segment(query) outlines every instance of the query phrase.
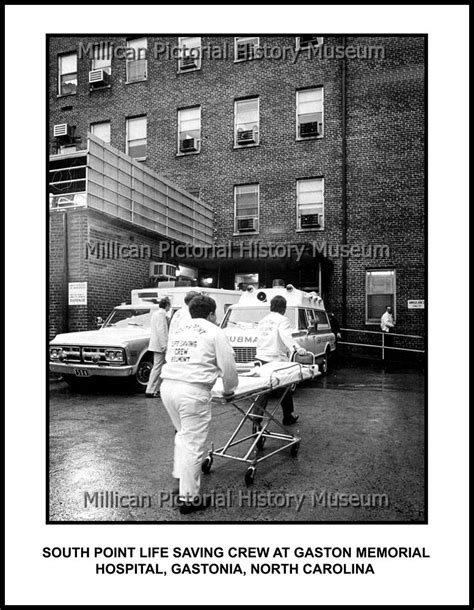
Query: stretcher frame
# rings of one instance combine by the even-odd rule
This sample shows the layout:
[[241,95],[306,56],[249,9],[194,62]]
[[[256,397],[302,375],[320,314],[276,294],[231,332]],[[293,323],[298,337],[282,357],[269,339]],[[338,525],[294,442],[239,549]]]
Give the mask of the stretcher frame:
[[[225,444],[216,450],[211,442],[211,448],[202,463],[202,470],[206,475],[210,472],[214,457],[233,460],[250,464],[244,478],[247,487],[253,484],[257,465],[262,462],[289,448],[291,457],[297,457],[301,440],[299,434],[291,434],[287,428],[276,418],[275,413],[279,410],[281,403],[289,391],[293,391],[298,382],[293,381],[287,384],[280,384],[276,374],[286,369],[288,362],[280,369],[275,369],[270,376],[270,386],[263,391],[259,390],[251,390],[236,397],[214,397],[213,402],[230,404],[242,414],[242,418]],[[271,406],[267,403],[263,411],[254,413],[254,409],[262,396],[281,389],[282,393]],[[242,457],[230,454],[228,449],[253,439],[251,445]],[[281,446],[264,455],[259,456],[259,451],[263,450],[267,438],[281,441]],[[252,423],[252,433],[238,439],[237,436],[247,421]],[[247,409],[241,407],[238,402],[251,399],[251,404]],[[282,432],[267,430],[271,423],[275,423]],[[308,379],[303,377],[301,372],[301,381]],[[272,381],[275,374],[275,383]]]

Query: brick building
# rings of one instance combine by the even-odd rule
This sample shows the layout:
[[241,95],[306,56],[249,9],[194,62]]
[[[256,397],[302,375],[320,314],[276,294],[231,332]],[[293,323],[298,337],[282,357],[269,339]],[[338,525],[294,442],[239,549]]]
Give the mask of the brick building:
[[[168,37],[135,35],[131,37],[49,37],[51,159],[88,148],[88,131],[161,176],[163,180],[188,194],[197,206],[213,209],[212,236],[200,243],[223,247],[224,255],[175,257],[170,249],[166,260],[196,268],[200,278],[225,289],[251,282],[268,287],[276,277],[304,288],[320,290],[328,308],[349,328],[378,330],[378,321],[386,303],[394,305],[398,332],[424,334],[424,310],[409,307],[408,301],[425,299],[425,39],[421,37],[320,37],[310,36],[240,37],[206,36]],[[67,326],[71,329],[90,327],[93,316],[128,298],[130,290],[147,281],[148,262],[120,264],[112,259],[93,264],[69,257],[69,281],[84,281],[87,274],[90,306],[81,319],[64,304],[64,217],[68,216],[68,249],[81,249],[94,231],[150,245],[153,260],[161,260],[156,244],[166,236],[161,229],[140,226],[87,206],[50,210],[50,241],[52,334]],[[170,243],[197,243],[184,233],[170,238]],[[55,137],[54,126],[65,125],[66,136]]]

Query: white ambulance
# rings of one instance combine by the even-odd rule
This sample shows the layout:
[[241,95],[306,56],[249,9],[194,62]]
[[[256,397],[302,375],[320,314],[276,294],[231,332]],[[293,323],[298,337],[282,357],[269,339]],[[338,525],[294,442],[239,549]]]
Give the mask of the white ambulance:
[[157,309],[159,299],[167,295],[171,301],[171,316],[184,304],[184,297],[191,289],[213,298],[217,303],[216,316],[219,324],[222,320],[227,308],[238,301],[242,292],[235,290],[207,289],[184,287],[155,288],[132,290],[131,304],[123,304],[115,307],[105,321],[100,323],[100,329],[59,334],[50,342],[49,368],[51,372],[60,374],[67,383],[74,386],[91,377],[120,377],[129,379],[137,391],[145,391],[153,363],[153,355],[148,349],[151,331],[150,322],[153,311]]
[[270,300],[277,295],[283,296],[287,302],[286,316],[289,320],[293,330],[292,335],[297,343],[314,355],[320,370],[324,375],[327,371],[330,355],[336,350],[336,338],[331,328],[328,316],[325,310],[323,300],[315,292],[309,293],[295,288],[290,284],[284,287],[257,289],[250,286],[242,295],[238,303],[229,307],[221,326],[224,330],[234,350],[237,366],[240,372],[253,368],[256,357],[257,330],[258,322],[270,312]]

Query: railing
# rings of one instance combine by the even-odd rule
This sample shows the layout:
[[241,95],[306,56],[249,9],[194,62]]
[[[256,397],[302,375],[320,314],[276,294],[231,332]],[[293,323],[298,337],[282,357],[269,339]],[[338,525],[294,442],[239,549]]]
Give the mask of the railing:
[[[400,351],[401,352],[425,353],[424,344],[424,337],[419,335],[410,335],[398,333],[388,333],[380,331],[375,331],[355,329],[341,328],[341,332],[348,333],[355,333],[362,335],[381,336],[381,343],[354,342],[340,340],[338,344],[358,347],[373,348],[381,350],[382,356],[382,360],[385,360],[385,354],[386,350]],[[387,345],[387,339],[390,339],[390,344],[395,337],[403,338],[408,341],[404,341],[405,345],[412,343],[423,342],[423,349],[419,349],[412,347],[404,347],[391,345]]]

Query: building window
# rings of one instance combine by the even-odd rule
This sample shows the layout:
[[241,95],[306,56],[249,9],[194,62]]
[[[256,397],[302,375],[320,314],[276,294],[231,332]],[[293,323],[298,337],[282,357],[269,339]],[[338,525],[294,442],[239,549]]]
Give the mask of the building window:
[[111,134],[111,125],[110,121],[103,121],[105,122],[92,123],[90,129],[91,133],[105,142],[110,144]]
[[303,49],[314,48],[323,45],[323,37],[319,37],[315,35],[307,35],[301,36],[296,37],[296,50]]
[[252,98],[254,99],[239,100],[235,102],[234,117],[234,146],[240,147],[245,146],[259,144],[259,98]]
[[77,90],[77,53],[71,53],[69,54],[59,56],[59,76],[58,85],[59,95],[63,96],[76,94]]
[[250,184],[248,185],[240,185],[234,187],[234,202],[235,208],[234,221],[234,233],[254,233],[259,231],[259,184]]
[[178,72],[187,72],[201,69],[201,37],[178,37],[178,44],[180,52],[178,63]]
[[323,87],[316,88],[297,91],[297,98],[296,102],[297,108],[297,140],[320,137],[323,137]]
[[147,38],[138,38],[127,41],[127,50],[126,75],[127,83],[130,83],[147,80]]
[[186,154],[199,152],[201,139],[201,106],[184,109],[178,111],[178,154]]
[[366,323],[371,324],[380,323],[381,317],[385,311],[387,306],[391,306],[395,318],[396,316],[395,306],[396,284],[396,277],[395,270],[385,270],[374,270],[366,271]]
[[146,159],[147,149],[147,122],[146,117],[127,118],[126,128],[126,152],[129,156],[138,160],[142,160]]
[[318,178],[316,179],[303,179],[297,181],[297,226],[298,230],[315,230],[324,228],[324,178]]
[[250,60],[254,58],[259,47],[259,37],[234,37],[234,62]]
[[110,43],[99,43],[93,47],[93,54],[91,66],[91,70],[103,70],[110,75],[111,73],[111,58],[112,56]]

